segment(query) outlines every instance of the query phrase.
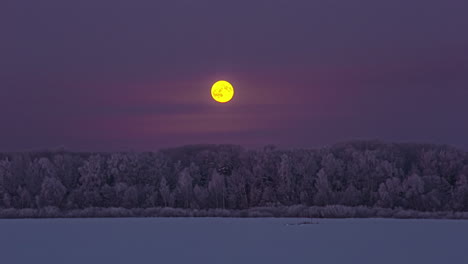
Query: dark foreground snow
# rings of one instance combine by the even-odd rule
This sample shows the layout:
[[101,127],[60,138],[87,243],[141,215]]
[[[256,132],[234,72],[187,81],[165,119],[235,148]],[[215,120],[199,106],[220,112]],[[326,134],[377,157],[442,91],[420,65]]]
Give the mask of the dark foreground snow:
[[365,219],[321,219],[312,221],[319,224],[303,225],[289,225],[308,221],[303,219],[272,219],[268,218],[246,219],[224,218],[120,218],[118,219],[47,219],[25,220],[0,220],[0,263],[45,263],[49,264],[76,263],[84,264],[97,263],[214,263],[218,264],[239,263],[321,263],[394,264],[468,263],[468,220],[409,220]]

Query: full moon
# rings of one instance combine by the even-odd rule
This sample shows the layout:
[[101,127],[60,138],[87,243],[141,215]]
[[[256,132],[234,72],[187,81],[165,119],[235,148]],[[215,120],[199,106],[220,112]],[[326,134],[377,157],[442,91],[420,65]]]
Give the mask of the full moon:
[[233,98],[234,94],[234,88],[229,82],[222,80],[213,84],[212,88],[211,89],[211,94],[214,100],[220,103],[224,103],[228,102]]

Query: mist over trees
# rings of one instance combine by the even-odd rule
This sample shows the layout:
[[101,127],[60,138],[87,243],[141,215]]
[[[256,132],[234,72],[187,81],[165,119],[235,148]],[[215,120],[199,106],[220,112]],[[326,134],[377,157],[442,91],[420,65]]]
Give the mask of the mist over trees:
[[468,211],[468,153],[451,147],[419,144],[390,144],[368,141],[339,144],[328,148],[312,149],[280,150],[270,145],[258,150],[248,150],[236,145],[195,145],[142,153],[80,153],[64,152],[6,153],[0,154],[0,210],[29,208],[34,209],[52,208],[59,211],[93,208],[152,208],[167,207],[191,209],[220,209],[239,210],[257,207],[304,206],[319,206],[340,205],[354,207],[383,208],[420,211],[424,212],[447,211],[461,212]]

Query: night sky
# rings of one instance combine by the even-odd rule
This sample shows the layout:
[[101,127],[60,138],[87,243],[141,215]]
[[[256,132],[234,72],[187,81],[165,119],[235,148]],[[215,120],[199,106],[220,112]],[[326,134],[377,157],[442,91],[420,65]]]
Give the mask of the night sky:
[[[353,139],[373,139],[402,142],[445,143],[468,149],[468,0],[394,0],[390,1],[360,0],[292,1],[218,0],[176,1],[134,0],[130,1],[110,0],[1,0],[0,8],[0,151],[13,151],[52,148],[60,146],[77,151],[147,150],[198,143],[231,143],[251,147],[273,144],[283,147],[318,147]],[[236,93],[232,102],[225,104],[214,103],[210,93],[211,84],[220,79],[228,80],[234,85]]]

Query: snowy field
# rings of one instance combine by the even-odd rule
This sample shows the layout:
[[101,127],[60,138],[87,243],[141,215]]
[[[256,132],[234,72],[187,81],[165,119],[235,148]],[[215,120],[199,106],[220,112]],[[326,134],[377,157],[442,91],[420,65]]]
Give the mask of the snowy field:
[[25,220],[0,220],[0,263],[10,264],[21,263],[38,263],[57,264],[78,263],[82,264],[97,263],[159,263],[163,264],[178,263],[214,263],[218,264],[237,263],[312,263],[325,264],[329,263],[392,264],[468,263],[468,221],[442,220],[399,220],[373,219],[313,220],[319,224],[305,225],[287,225],[305,221],[301,219],[245,219],[213,218],[163,218],[155,219],[121,218],[119,219],[47,219]]

